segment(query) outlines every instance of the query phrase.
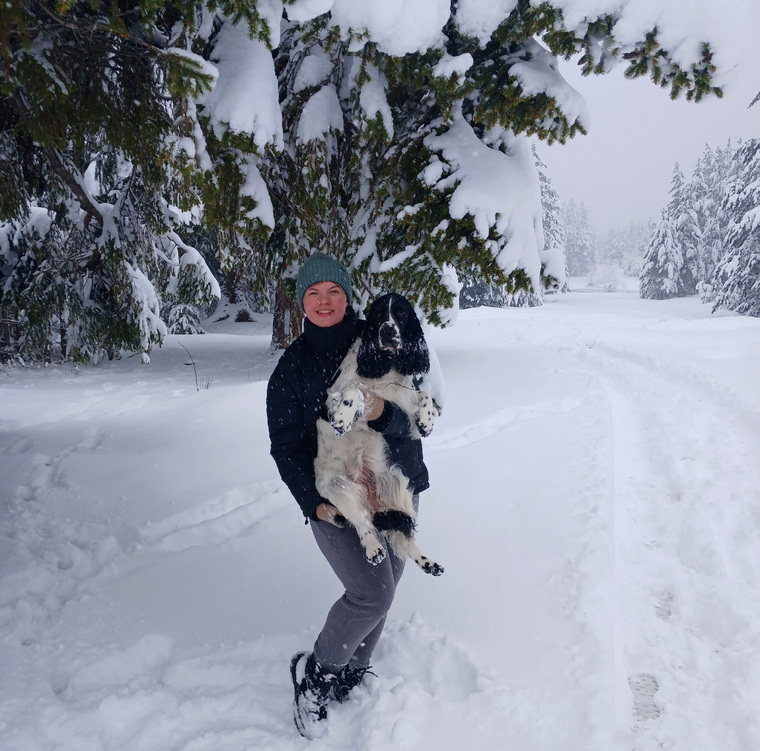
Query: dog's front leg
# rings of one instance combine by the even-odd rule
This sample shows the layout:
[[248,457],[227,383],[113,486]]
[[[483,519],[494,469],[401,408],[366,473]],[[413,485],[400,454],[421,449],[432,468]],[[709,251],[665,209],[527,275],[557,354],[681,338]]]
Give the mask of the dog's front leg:
[[417,399],[417,410],[415,414],[415,424],[421,436],[425,437],[431,434],[436,420],[440,413],[431,395],[423,391],[419,391]]
[[342,435],[351,429],[352,424],[365,412],[364,396],[361,390],[355,387],[347,387],[339,391],[331,393],[328,400],[328,417],[336,435]]

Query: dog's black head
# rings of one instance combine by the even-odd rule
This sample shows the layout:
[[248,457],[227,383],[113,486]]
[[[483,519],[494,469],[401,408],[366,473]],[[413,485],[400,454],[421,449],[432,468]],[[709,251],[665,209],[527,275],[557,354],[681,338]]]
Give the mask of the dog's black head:
[[393,292],[378,298],[369,309],[360,347],[357,356],[357,371],[360,377],[371,378],[379,378],[393,369],[402,375],[417,375],[427,373],[430,367],[428,350],[421,324],[412,306],[406,298]]

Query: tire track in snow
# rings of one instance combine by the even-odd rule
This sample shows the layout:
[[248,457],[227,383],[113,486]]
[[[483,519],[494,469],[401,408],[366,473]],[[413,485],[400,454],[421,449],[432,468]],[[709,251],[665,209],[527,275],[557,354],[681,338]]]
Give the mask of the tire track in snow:
[[[580,362],[605,384],[613,425],[614,477],[615,597],[618,730],[635,749],[655,747],[694,747],[740,749],[760,746],[760,725],[736,700],[759,680],[753,674],[759,641],[756,623],[757,604],[748,602],[760,575],[754,530],[760,521],[760,478],[757,466],[760,441],[746,410],[736,410],[740,399],[691,367],[683,368],[657,358],[640,357],[604,345],[585,351]],[[691,737],[708,726],[715,737]]]
[[270,480],[234,488],[225,494],[156,522],[145,525],[141,531],[142,538],[155,550],[177,552],[198,546],[219,544],[248,533],[265,519],[290,508],[291,504],[282,492],[282,483],[278,480]]
[[0,524],[0,558],[3,576],[0,580],[0,634],[13,635],[20,643],[31,644],[50,625],[68,601],[82,597],[114,575],[116,570],[143,547],[162,552],[177,552],[201,545],[216,545],[247,534],[258,524],[289,506],[279,481],[269,480],[233,488],[223,495],[136,530],[112,518],[101,518],[95,513],[84,519],[69,519],[45,512],[50,503],[70,494],[77,495],[82,491],[76,480],[67,476],[66,461],[75,453],[99,453],[110,438],[105,429],[93,428],[83,431],[77,439],[55,454],[39,453],[32,438],[21,437],[8,441],[0,450],[5,455],[12,455],[29,467],[22,473],[26,480],[16,486],[5,510],[5,521]]
[[501,432],[515,423],[525,420],[535,419],[550,415],[572,411],[582,405],[583,401],[580,397],[569,397],[559,401],[555,399],[523,406],[511,406],[501,409],[488,418],[453,428],[434,429],[433,433],[424,440],[425,451],[443,449],[453,449],[487,439]]

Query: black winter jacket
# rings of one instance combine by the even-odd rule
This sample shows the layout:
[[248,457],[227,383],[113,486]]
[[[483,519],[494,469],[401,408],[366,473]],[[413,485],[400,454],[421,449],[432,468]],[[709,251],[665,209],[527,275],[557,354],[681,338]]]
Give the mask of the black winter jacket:
[[[329,387],[335,379],[340,364],[354,340],[360,335],[363,325],[349,305],[342,323],[328,328],[321,328],[306,320],[303,333],[283,353],[268,383],[267,396],[267,416],[272,454],[281,477],[295,498],[307,518],[314,519],[316,506],[326,500],[317,493],[315,485],[314,462],[317,452],[316,419],[322,414]],[[390,462],[399,466],[410,482],[410,489],[417,494],[429,486],[428,473],[423,460],[421,440],[412,439],[407,415],[393,403],[387,401],[380,417],[368,423],[369,427],[383,434],[388,448]]]

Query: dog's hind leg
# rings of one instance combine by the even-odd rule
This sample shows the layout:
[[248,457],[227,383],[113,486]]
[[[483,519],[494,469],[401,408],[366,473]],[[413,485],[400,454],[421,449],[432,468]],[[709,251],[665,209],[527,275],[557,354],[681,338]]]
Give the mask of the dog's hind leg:
[[397,509],[385,509],[376,512],[373,516],[373,525],[380,531],[390,531],[395,530],[407,536],[413,535],[416,525],[414,518],[407,513]]
[[409,557],[426,573],[432,574],[434,576],[439,576],[444,572],[444,568],[439,564],[423,554],[413,537],[407,536],[401,532],[397,531],[391,531],[387,533],[388,541],[395,553],[401,557]]
[[329,500],[355,529],[365,553],[365,557],[373,565],[377,565],[385,559],[386,551],[374,527],[369,513],[364,505],[364,497],[367,491],[364,487],[342,476],[333,477],[327,484],[318,484],[318,492]]

